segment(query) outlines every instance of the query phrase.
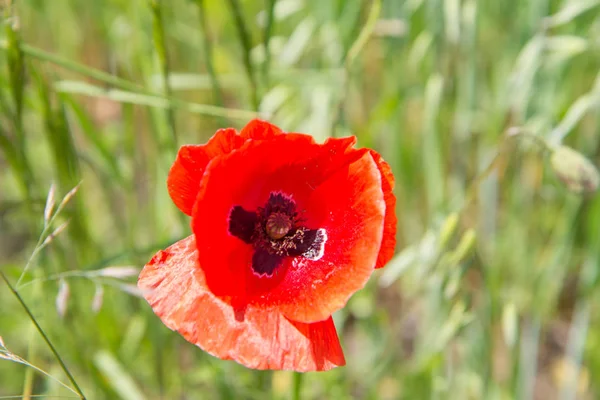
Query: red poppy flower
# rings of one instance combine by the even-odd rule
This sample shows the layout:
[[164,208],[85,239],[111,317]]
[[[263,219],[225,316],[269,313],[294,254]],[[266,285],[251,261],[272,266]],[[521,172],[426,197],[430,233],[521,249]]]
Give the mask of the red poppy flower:
[[204,145],[187,145],[180,149],[167,181],[169,193],[177,207],[192,218],[193,235],[156,254],[142,271],[138,282],[154,311],[170,329],[178,331],[183,337],[216,357],[234,360],[250,368],[305,371],[326,370],[346,364],[331,315],[344,306],[351,295],[364,286],[374,269],[385,265],[394,253],[396,227],[394,181],[390,166],[375,152],[368,149],[353,149],[356,138],[329,139],[323,144],[317,144],[310,135],[286,133],[266,122],[254,120],[239,132],[233,129],[220,130]]

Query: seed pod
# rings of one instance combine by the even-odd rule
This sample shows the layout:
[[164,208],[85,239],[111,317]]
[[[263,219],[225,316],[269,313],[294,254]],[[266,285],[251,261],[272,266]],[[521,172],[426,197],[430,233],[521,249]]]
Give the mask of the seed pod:
[[596,192],[600,184],[600,175],[594,165],[585,157],[580,153],[566,146],[558,146],[552,153],[550,160],[551,165],[558,178],[564,183],[568,190],[579,194]]
[[55,198],[56,186],[55,184],[51,184],[46,203],[44,213],[44,221],[46,225],[49,223],[55,204]]
[[96,284],[96,288],[91,307],[94,313],[98,313],[102,307],[104,295],[104,289],[102,285],[100,284]]
[[57,296],[55,302],[57,312],[60,318],[64,318],[66,314],[67,310],[68,302],[70,295],[70,289],[68,283],[63,279],[61,279]]

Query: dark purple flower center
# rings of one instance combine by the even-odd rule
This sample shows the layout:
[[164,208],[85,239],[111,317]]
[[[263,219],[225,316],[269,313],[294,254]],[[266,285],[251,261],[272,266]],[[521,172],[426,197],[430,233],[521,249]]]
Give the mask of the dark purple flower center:
[[238,205],[232,208],[229,217],[229,233],[254,247],[254,253],[252,259],[252,270],[259,275],[272,276],[277,267],[281,264],[285,257],[302,257],[312,260],[317,260],[322,257],[327,236],[325,229],[309,229],[303,226],[296,210],[296,202],[290,197],[280,192],[272,192],[264,207],[260,207],[255,211],[248,211]]

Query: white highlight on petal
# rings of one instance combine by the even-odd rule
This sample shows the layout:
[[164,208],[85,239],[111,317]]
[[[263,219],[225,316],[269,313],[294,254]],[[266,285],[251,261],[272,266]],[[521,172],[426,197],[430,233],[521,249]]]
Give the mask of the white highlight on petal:
[[326,241],[327,243],[328,238],[326,230],[323,228],[319,228],[317,232],[315,240],[311,246],[312,247],[302,254],[302,256],[313,261],[316,261],[322,258],[324,254],[324,249]]

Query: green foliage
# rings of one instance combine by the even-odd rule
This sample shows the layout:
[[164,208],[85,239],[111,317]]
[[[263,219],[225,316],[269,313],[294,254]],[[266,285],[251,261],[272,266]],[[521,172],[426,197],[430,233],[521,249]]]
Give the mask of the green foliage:
[[[599,317],[600,201],[595,193],[600,155],[600,0],[477,1],[473,0],[279,0],[275,1],[145,0],[0,1],[0,270],[17,291],[17,297],[0,281],[0,396],[73,396],[69,372],[89,399],[186,398],[426,399],[600,398],[600,321]],[[179,144],[204,142],[218,127],[239,127],[258,114],[287,130],[311,133],[318,139],[355,133],[361,145],[378,149],[395,171],[398,202],[398,255],[335,317],[349,364],[345,368],[298,377],[286,372],[257,372],[208,356],[168,330],[151,311],[135,287],[135,274],[154,252],[189,234],[189,223],[172,205],[164,183]],[[30,312],[44,335],[40,335],[25,310]]]

